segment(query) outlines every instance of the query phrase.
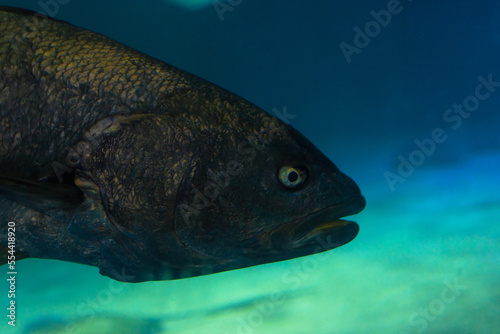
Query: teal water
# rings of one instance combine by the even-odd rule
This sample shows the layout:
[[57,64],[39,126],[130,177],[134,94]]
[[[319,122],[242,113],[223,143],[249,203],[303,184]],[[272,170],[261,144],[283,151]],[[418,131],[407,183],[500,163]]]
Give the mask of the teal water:
[[[17,290],[17,327],[8,326],[6,316],[0,323],[0,333],[208,333],[227,334],[438,333],[465,334],[500,333],[500,135],[500,86],[484,87],[484,80],[499,81],[500,29],[497,20],[500,4],[494,1],[400,1],[401,11],[348,61],[340,48],[342,42],[355,46],[355,27],[362,29],[375,18],[370,12],[385,10],[391,1],[357,1],[348,4],[338,1],[292,1],[271,3],[259,0],[235,1],[222,21],[212,3],[194,8],[152,0],[139,4],[131,1],[85,2],[75,0],[59,5],[56,17],[109,36],[216,83],[252,101],[270,112],[287,110],[294,117],[289,120],[359,184],[367,200],[367,208],[353,219],[362,227],[355,241],[325,254],[197,278],[174,281],[125,284],[100,276],[96,268],[47,260],[24,260],[18,263]],[[42,11],[36,2],[1,0],[0,5],[16,5]],[[471,111],[461,114],[446,111],[456,104],[466,104]],[[6,309],[8,285],[1,279],[1,306]],[[490,94],[479,100],[476,88],[482,84],[479,95]]]

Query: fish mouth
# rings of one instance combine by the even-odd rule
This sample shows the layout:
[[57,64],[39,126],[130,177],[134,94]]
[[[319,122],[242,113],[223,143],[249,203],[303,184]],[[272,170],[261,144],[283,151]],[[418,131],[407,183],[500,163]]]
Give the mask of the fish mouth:
[[329,236],[331,240],[335,240],[340,246],[353,240],[359,232],[359,227],[356,222],[340,219],[340,218],[356,214],[362,211],[365,206],[365,199],[360,193],[347,201],[337,204],[316,212],[304,218],[291,236],[291,242],[297,247],[316,237],[323,236]]
[[288,255],[292,254],[297,257],[325,251],[339,247],[352,241],[357,235],[359,231],[359,227],[357,223],[349,220],[340,219],[340,218],[356,214],[360,212],[364,209],[366,203],[364,198],[361,194],[357,194],[348,200],[328,207],[313,213],[288,224],[272,235],[271,238],[274,248],[279,245],[285,245],[288,250]]

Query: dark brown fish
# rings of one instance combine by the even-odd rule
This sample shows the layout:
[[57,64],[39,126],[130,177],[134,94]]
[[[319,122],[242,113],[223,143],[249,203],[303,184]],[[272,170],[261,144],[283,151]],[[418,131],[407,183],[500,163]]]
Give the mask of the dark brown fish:
[[357,185],[296,130],[247,101],[211,83],[127,47],[104,36],[26,10],[0,7],[0,244],[4,264],[14,246],[9,238],[8,227],[15,224],[15,256],[55,259],[97,266],[102,274],[121,281],[135,282],[189,277],[289,259],[332,249],[350,241],[358,234],[358,224],[338,218],[360,212],[366,204]]

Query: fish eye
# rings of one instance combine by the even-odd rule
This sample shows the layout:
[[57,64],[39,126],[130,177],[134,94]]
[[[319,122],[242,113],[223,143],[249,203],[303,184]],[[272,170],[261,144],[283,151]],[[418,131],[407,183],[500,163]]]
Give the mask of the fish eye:
[[301,187],[306,182],[308,175],[308,171],[306,167],[302,166],[293,166],[285,165],[279,170],[278,177],[279,180],[282,185],[289,189],[295,190]]

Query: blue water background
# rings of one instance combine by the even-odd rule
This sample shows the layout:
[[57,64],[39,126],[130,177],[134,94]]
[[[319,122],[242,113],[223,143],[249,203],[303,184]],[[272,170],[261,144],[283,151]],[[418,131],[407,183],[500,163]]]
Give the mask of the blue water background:
[[[19,263],[18,325],[14,330],[1,321],[1,333],[332,333],[500,333],[500,134],[500,86],[479,92],[490,94],[476,105],[469,105],[470,115],[448,123],[444,118],[455,104],[474,103],[477,86],[485,79],[500,82],[500,1],[428,0],[400,1],[399,14],[393,14],[387,26],[381,28],[348,62],[339,45],[345,43],[355,46],[355,26],[362,30],[375,18],[371,12],[387,9],[389,1],[285,1],[241,0],[221,17],[212,4],[194,10],[156,0],[142,1],[73,1],[53,7],[55,17],[108,36],[226,88],[278,116],[287,111],[289,123],[303,133],[359,184],[368,201],[365,211],[355,218],[362,228],[354,242],[328,253],[321,261],[303,259],[181,281],[147,283],[135,285],[116,283],[97,274],[97,269],[55,261],[27,260]],[[12,5],[43,11],[37,1],[1,0],[0,5]],[[428,144],[439,129],[441,140]],[[427,142],[427,153],[415,143]],[[401,167],[402,161],[410,161],[411,167]],[[281,293],[281,299],[273,299],[273,293]]]

